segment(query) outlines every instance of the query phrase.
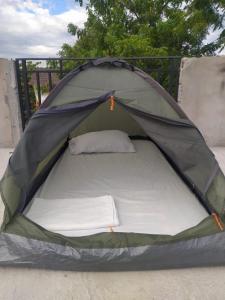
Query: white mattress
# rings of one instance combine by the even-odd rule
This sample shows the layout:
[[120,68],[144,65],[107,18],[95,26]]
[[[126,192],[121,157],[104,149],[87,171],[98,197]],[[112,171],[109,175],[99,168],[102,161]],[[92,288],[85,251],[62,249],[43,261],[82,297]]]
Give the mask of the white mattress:
[[[55,208],[57,202],[63,202],[67,207],[66,198],[79,198],[96,197],[106,195],[111,195],[114,199],[120,223],[120,225],[112,229],[117,232],[130,232],[154,234],[166,234],[173,235],[186,229],[196,225],[207,216],[207,213],[193,193],[188,188],[178,176],[154,144],[148,141],[137,140],[133,142],[137,153],[117,153],[70,155],[68,148],[63,155],[53,168],[45,182],[40,188],[34,197],[35,207],[38,211],[38,200],[35,201],[35,197],[42,198],[46,203],[46,219],[47,217],[47,212],[51,211],[56,223],[59,217]],[[69,236],[76,236],[92,234],[109,230],[108,228],[102,229],[102,228],[83,232],[83,234],[74,230],[62,231],[58,229],[56,232]],[[26,211],[27,216],[32,208],[33,202],[29,206]],[[75,214],[71,208],[71,215]],[[39,204],[43,207],[43,202]],[[38,224],[38,219],[34,221]]]

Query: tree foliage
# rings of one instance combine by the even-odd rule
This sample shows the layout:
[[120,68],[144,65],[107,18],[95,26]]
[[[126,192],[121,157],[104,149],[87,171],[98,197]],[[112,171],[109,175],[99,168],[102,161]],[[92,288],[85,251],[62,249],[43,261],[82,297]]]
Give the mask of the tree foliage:
[[[73,24],[68,24],[68,32],[74,36],[76,40],[73,46],[64,43],[59,54],[64,57],[87,57],[110,56],[136,56],[182,55],[212,55],[223,49],[225,33],[224,27],[225,5],[225,0],[89,0],[86,4],[79,0],[74,0],[81,5],[86,5],[88,17],[83,29]],[[206,38],[210,32],[217,32],[219,36],[212,41],[207,43]]]

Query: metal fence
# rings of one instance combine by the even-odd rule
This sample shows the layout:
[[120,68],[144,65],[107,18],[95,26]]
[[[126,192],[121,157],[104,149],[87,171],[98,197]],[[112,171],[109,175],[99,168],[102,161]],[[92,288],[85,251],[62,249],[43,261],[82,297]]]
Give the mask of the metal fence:
[[[20,104],[23,128],[25,128],[26,124],[33,113],[37,110],[41,103],[47,95],[56,84],[61,79],[70,71],[81,64],[94,59],[95,58],[19,58],[15,60],[17,77],[19,98]],[[172,56],[167,57],[120,57],[123,59],[142,69],[153,77],[157,81],[177,100],[180,63],[182,57]]]

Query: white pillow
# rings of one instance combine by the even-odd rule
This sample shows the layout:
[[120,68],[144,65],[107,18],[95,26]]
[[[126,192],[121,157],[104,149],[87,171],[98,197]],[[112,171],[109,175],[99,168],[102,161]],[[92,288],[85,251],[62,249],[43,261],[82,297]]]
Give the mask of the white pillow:
[[127,133],[117,130],[106,130],[104,131],[92,132],[81,135],[74,138],[70,140],[69,144],[70,154],[93,153],[103,153],[112,152],[110,153],[117,152],[121,153],[128,152],[135,152],[134,147]]

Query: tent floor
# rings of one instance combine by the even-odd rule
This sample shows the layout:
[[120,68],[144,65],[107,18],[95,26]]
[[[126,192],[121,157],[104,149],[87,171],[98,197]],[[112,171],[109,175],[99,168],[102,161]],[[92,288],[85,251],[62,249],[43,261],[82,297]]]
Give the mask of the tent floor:
[[[81,272],[59,271],[42,270],[21,268],[0,268],[0,290],[1,294],[0,299],[14,300],[15,299],[31,300],[56,299],[68,299],[87,300],[93,297],[93,300],[100,299],[106,299],[110,300],[121,299],[165,299],[169,300],[180,299],[203,299],[207,300],[212,299],[224,299],[225,273],[225,267],[213,267],[208,268],[198,268],[171,270],[124,272]],[[11,149],[5,148],[0,150],[0,176],[2,176],[9,158]],[[0,198],[0,222],[2,222],[4,206]],[[217,158],[225,173],[225,165]],[[225,147],[224,149],[224,159],[225,157]]]
[[[47,229],[45,222],[50,219],[54,223],[59,225],[65,213],[68,217],[68,222],[73,220],[73,212],[69,206],[67,206],[66,199],[73,198],[75,202],[77,198],[95,197],[105,195],[110,195],[114,198],[116,207],[120,222],[119,226],[112,227],[115,232],[130,232],[154,234],[166,234],[173,235],[186,229],[196,225],[207,216],[207,213],[193,193],[188,188],[178,176],[155,145],[149,141],[135,140],[133,142],[137,153],[114,153],[71,155],[68,148],[58,161],[50,173],[44,184],[40,187],[25,213],[27,217]],[[81,232],[73,230],[57,230],[57,232],[67,236],[75,236],[88,235],[100,232],[108,231],[110,229],[106,228],[86,230]],[[61,206],[62,208],[61,213],[58,208]]]

